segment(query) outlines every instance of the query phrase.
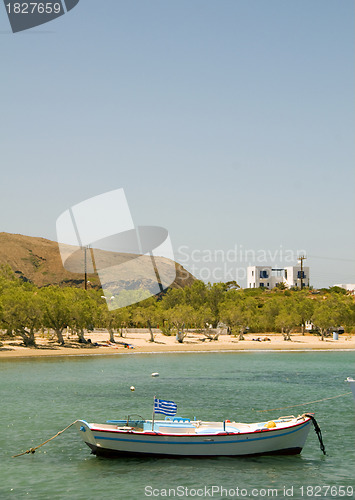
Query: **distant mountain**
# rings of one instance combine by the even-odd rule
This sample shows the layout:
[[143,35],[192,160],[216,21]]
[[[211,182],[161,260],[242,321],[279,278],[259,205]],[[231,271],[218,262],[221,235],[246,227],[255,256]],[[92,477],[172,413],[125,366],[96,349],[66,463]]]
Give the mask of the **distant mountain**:
[[[70,264],[74,270],[82,269],[82,272],[72,272],[64,268],[59,251],[58,243],[44,238],[27,236],[1,232],[0,237],[0,265],[9,265],[16,274],[25,281],[29,281],[40,287],[51,285],[84,287],[84,252],[77,252],[66,267],[70,270]],[[133,279],[128,272],[122,272],[117,289],[131,289],[144,288],[153,289],[157,284],[145,277],[152,274],[150,257],[139,258],[139,273],[141,277]],[[107,262],[111,265],[119,265],[123,262],[138,260],[131,254],[122,254],[95,250],[97,256],[102,262]],[[174,281],[170,286],[174,288],[182,288],[193,283],[196,279],[179,264],[175,262],[176,276]],[[89,287],[100,288],[99,276],[93,270],[89,251],[88,253],[88,275]],[[165,266],[172,263],[167,259],[160,258],[160,265]],[[77,265],[80,260],[81,265]]]

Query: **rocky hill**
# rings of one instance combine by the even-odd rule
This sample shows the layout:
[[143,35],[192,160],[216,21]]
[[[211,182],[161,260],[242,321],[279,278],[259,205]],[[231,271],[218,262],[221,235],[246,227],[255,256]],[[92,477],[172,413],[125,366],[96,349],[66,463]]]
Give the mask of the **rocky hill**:
[[[81,266],[75,265],[75,257],[69,264],[66,270],[63,266],[57,242],[43,238],[26,236],[18,234],[3,233],[0,236],[0,265],[9,265],[16,274],[23,279],[31,282],[40,287],[51,285],[84,287],[84,276],[83,255],[76,254],[76,259],[81,261]],[[152,275],[150,257],[139,258],[139,278],[137,282],[137,276],[133,279],[127,271],[120,274],[119,289],[151,288],[147,276]],[[195,281],[194,277],[179,264],[175,262],[176,276],[171,288],[181,288],[191,284]],[[110,265],[117,265],[128,260],[133,261],[137,256],[126,254],[102,252],[96,255],[100,260],[110,262]],[[100,288],[100,281],[98,276],[91,265],[90,252],[88,252],[88,275],[89,287]],[[161,265],[166,266],[170,261],[161,258]],[[79,269],[83,272],[70,272],[70,264],[75,271]]]

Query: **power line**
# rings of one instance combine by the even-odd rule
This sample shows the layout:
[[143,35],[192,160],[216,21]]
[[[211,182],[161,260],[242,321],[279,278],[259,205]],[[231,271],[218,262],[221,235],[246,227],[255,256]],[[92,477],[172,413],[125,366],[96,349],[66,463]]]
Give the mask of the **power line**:
[[355,259],[342,258],[330,257],[322,256],[308,255],[308,258],[313,258],[317,259],[330,260],[338,261],[351,262],[355,262]]

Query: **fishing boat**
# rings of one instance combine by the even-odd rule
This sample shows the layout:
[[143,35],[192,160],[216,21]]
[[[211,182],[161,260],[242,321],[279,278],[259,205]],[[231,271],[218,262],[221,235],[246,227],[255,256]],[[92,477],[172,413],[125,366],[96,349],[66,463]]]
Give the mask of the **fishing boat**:
[[355,399],[355,380],[353,378],[349,377],[345,380],[349,383],[354,399]]
[[270,454],[299,454],[304,446],[312,423],[317,425],[313,416],[309,414],[281,417],[274,420],[265,421],[254,423],[243,423],[226,420],[219,422],[213,422],[166,416],[164,420],[149,420],[128,418],[124,420],[110,420],[103,424],[89,423],[83,420],[77,420],[74,424],[84,442],[91,448],[93,454],[100,456],[134,455],[185,456],[191,457],[222,456],[240,456]]
[[[299,454],[304,446],[312,423],[317,434],[322,452],[326,454],[320,429],[313,414],[307,413],[296,416],[285,416],[272,420],[253,423],[243,423],[229,420],[219,421],[205,421],[180,417],[176,417],[177,405],[172,401],[161,400],[154,397],[153,415],[151,420],[145,420],[140,415],[132,414],[123,420],[108,420],[105,424],[95,423],[89,423],[84,420],[76,420],[50,438],[39,445],[12,456],[16,457],[35,453],[36,450],[57,437],[74,425],[83,440],[95,455],[102,456],[139,455],[143,456],[186,457],[241,456],[269,454]],[[165,420],[156,420],[156,414],[165,414]]]

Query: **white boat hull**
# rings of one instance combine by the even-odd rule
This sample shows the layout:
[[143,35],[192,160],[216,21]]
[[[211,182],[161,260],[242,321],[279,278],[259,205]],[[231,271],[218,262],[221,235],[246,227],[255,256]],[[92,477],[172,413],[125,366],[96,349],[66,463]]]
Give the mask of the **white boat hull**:
[[120,429],[116,426],[104,424],[89,424],[82,420],[78,420],[75,425],[84,441],[91,449],[94,454],[104,456],[110,456],[124,454],[134,454],[201,457],[212,456],[238,456],[268,454],[296,454],[300,453],[306,441],[311,425],[311,419],[307,416],[275,428],[256,428],[249,432],[220,432],[211,434],[207,433],[196,434],[182,432],[178,433],[146,432]]

